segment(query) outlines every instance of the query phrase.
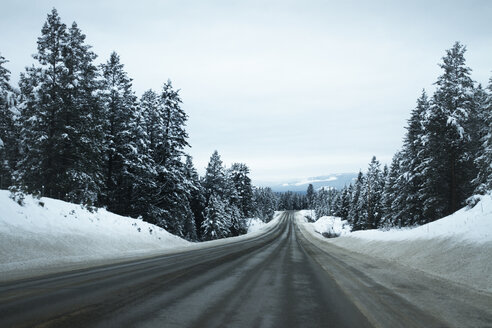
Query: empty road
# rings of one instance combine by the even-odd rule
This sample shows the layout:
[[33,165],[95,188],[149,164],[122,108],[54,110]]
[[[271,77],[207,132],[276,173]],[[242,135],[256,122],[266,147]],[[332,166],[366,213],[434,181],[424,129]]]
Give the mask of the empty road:
[[[435,315],[411,303],[408,299],[372,280],[350,262],[345,262],[343,253],[336,254],[324,250],[307,239],[295,223],[294,212],[284,212],[275,228],[260,236],[212,247],[135,261],[0,284],[0,327],[250,327],[449,327],[442,314]],[[488,320],[487,313],[482,313],[484,322]]]

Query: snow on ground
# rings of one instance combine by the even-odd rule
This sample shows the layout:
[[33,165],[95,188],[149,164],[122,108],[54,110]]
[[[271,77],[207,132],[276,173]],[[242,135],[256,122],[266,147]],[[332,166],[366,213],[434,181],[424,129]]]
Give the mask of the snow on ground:
[[347,221],[342,219],[338,217],[330,216],[324,216],[319,218],[316,222],[312,223],[314,230],[319,233],[326,237],[332,238],[347,235],[351,233],[351,228]]
[[304,221],[302,222],[309,222],[314,220],[315,218],[315,211],[313,210],[301,210],[297,212],[302,216],[298,217]]
[[247,219],[247,225],[248,227],[247,232],[250,233],[256,232],[266,225],[268,223],[263,222],[261,219],[257,218],[251,218]]
[[282,211],[275,211],[273,217],[271,221],[267,223],[263,222],[261,219],[257,218],[248,218],[247,221],[248,230],[247,231],[247,235],[250,235],[254,233],[261,233],[266,229],[276,225],[278,223],[278,219]]
[[464,208],[449,216],[422,226],[414,228],[395,229],[388,231],[373,230],[365,231],[357,231],[352,234],[353,237],[369,240],[392,241],[416,239],[452,238],[466,242],[478,244],[492,242],[492,195],[482,197],[481,201],[474,207],[470,209]]
[[23,207],[9,197],[10,193],[0,189],[0,281],[92,266],[100,264],[121,262],[125,260],[206,247],[213,247],[233,241],[255,237],[273,228],[278,222],[279,213],[276,213],[275,219],[252,232],[242,236],[200,243],[191,243],[174,235],[159,227],[139,220],[117,215],[102,209],[92,212],[78,205],[44,197],[40,199],[26,196]]
[[64,263],[81,263],[100,260],[113,257],[129,257],[188,245],[188,242],[167,232],[163,229],[140,220],[120,216],[109,212],[104,209],[99,209],[95,212],[91,212],[77,205],[49,198],[37,199],[26,195],[24,207],[9,198],[10,192],[0,189],[0,267],[0,274],[17,270],[54,266]]
[[[492,195],[482,197],[481,201],[474,207],[470,209],[464,208],[449,216],[425,225],[416,228],[396,229],[385,231],[376,230],[358,231],[336,238],[325,238],[315,231],[315,224],[303,223],[303,227],[315,237],[338,246],[360,253],[395,262],[417,269],[421,271],[484,291],[492,292]],[[298,218],[300,222],[304,221],[299,213]]]

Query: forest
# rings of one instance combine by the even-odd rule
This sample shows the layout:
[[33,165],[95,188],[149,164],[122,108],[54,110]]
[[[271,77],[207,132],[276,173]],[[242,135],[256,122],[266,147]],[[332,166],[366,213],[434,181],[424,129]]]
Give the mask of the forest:
[[356,180],[340,190],[332,189],[315,190],[310,186],[305,195],[289,192],[278,194],[267,188],[252,187],[248,165],[237,162],[226,168],[217,150],[212,154],[204,176],[200,177],[187,150],[190,146],[186,129],[187,115],[183,108],[179,92],[168,79],[159,91],[148,90],[139,98],[132,89],[132,83],[117,52],[113,52],[104,64],[95,65],[97,56],[85,41],[85,36],[75,22],[67,27],[54,8],[48,15],[37,41],[37,52],[33,56],[36,62],[22,73],[17,88],[11,85],[7,59],[0,57],[0,189],[9,189],[15,199],[21,202],[24,193],[50,197],[83,205],[92,209],[103,207],[115,213],[145,220],[191,241],[208,240],[243,234],[247,229],[246,218],[257,217],[268,223],[276,210],[316,209],[316,217],[328,215],[338,216],[350,222],[354,230],[421,225],[448,215],[466,205],[473,206],[481,196],[492,191],[492,77],[486,89],[474,81],[465,60],[466,47],[457,41],[445,54],[440,65],[442,72],[435,83],[435,92],[430,96],[423,90],[409,118],[402,148],[394,156],[390,165],[383,165],[373,156],[366,173],[360,172]]
[[315,208],[317,217],[328,215],[338,216],[349,221],[354,230],[421,225],[436,220],[453,213],[464,206],[474,206],[482,196],[492,191],[492,77],[485,89],[471,79],[471,69],[466,64],[465,55],[466,47],[457,41],[446,53],[439,65],[443,72],[437,79],[435,92],[430,96],[423,90],[409,118],[401,150],[394,155],[390,165],[381,167],[381,163],[373,156],[366,173],[360,172],[355,182],[340,190],[321,190],[309,198],[309,207]]
[[113,52],[104,64],[95,65],[96,55],[85,41],[85,36],[74,21],[70,27],[63,23],[55,8],[48,14],[37,42],[37,52],[33,56],[36,62],[21,74],[18,87],[10,85],[10,73],[6,67],[7,59],[0,57],[0,189],[10,189],[14,198],[21,203],[24,193],[50,197],[83,205],[91,209],[103,207],[117,214],[143,219],[188,240],[208,240],[246,233],[246,218],[255,216],[269,222],[275,209],[274,195],[269,188],[252,188],[249,169],[244,163],[235,163],[226,169],[217,151],[213,153],[204,176],[199,178],[191,157],[185,150],[189,147],[186,126],[188,117],[183,108],[179,92],[168,79],[160,91],[148,90],[139,99],[132,89],[132,80],[128,75],[117,53]]

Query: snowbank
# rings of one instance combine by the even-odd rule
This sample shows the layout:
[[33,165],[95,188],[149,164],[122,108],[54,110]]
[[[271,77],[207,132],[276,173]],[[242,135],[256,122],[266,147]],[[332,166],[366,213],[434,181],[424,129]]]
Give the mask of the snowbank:
[[248,226],[247,233],[252,233],[262,229],[267,223],[263,222],[261,219],[257,218],[250,218],[246,220],[248,221],[247,226]]
[[[482,197],[481,201],[472,209],[464,208],[449,216],[428,224],[416,228],[396,229],[385,231],[376,230],[358,231],[336,238],[330,239],[324,238],[315,231],[314,224],[302,223],[304,229],[310,233],[313,237],[343,248],[360,253],[405,265],[436,276],[483,291],[492,292],[492,195]],[[303,223],[302,214],[298,214],[298,221]]]
[[246,219],[247,221],[247,228],[248,226],[247,233],[248,235],[259,232],[261,233],[270,228],[278,224],[278,219],[283,211],[275,211],[272,220],[271,220],[267,223],[266,223],[259,218],[250,218]]
[[38,275],[82,268],[163,254],[173,253],[201,248],[214,247],[241,240],[255,237],[275,228],[279,221],[280,212],[275,213],[273,220],[266,224],[258,225],[246,235],[199,243],[192,243],[171,234],[159,227],[136,219],[120,216],[102,209],[92,212],[78,205],[48,198],[37,199],[27,195],[22,206],[9,198],[10,192],[0,189],[0,281],[12,279],[25,278]]
[[298,211],[303,218],[304,222],[310,222],[314,221],[316,216],[315,215],[315,211],[313,210],[302,210]]
[[466,207],[445,218],[414,228],[392,229],[388,231],[373,230],[361,231],[357,231],[351,234],[352,237],[368,240],[391,241],[401,241],[419,239],[451,238],[469,243],[479,244],[492,242],[492,195],[484,196],[473,208],[469,209]]
[[100,208],[97,212],[91,212],[81,206],[48,198],[37,199],[26,195],[24,207],[9,198],[10,192],[0,189],[0,275],[5,274],[10,271],[55,266],[64,263],[83,263],[117,257],[124,258],[185,246],[191,243],[169,233],[163,229],[143,221],[117,215]]
[[338,217],[330,216],[324,216],[319,218],[316,222],[312,223],[315,231],[319,233],[325,237],[331,238],[336,237],[347,235],[351,232],[351,228],[347,221],[342,219]]

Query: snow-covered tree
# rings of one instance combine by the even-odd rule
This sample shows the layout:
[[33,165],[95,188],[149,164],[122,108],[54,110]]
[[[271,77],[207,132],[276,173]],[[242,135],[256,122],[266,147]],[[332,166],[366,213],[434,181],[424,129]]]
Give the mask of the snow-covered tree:
[[492,192],[492,109],[492,78],[490,78],[488,88],[488,94],[479,88],[475,95],[475,104],[477,107],[477,122],[479,122],[475,128],[477,134],[478,144],[478,150],[477,155],[475,158],[475,163],[478,169],[477,175],[473,182],[476,194],[484,194]]
[[363,216],[365,204],[365,200],[362,194],[365,182],[365,178],[362,172],[359,172],[358,176],[354,184],[348,217],[351,224],[354,230],[359,230],[363,229],[366,225],[366,223]]
[[18,148],[18,135],[17,127],[15,124],[15,117],[14,113],[15,109],[15,95],[11,86],[9,83],[10,77],[10,71],[3,65],[8,62],[4,57],[0,55],[0,189],[5,189],[12,184],[12,174],[16,167]]
[[[187,155],[186,160],[184,167],[184,175],[186,180],[187,188],[189,191],[188,201],[190,205],[190,208],[193,214],[194,224],[193,224],[195,231],[194,235],[195,239],[201,239],[201,230],[199,229],[204,219],[203,214],[205,207],[205,200],[204,189],[201,183],[197,172],[193,164],[191,156]],[[187,228],[185,225],[185,233],[193,237],[193,234],[191,224]]]
[[215,150],[212,155],[206,169],[205,175],[203,178],[203,185],[206,191],[207,203],[212,194],[224,195],[225,193],[226,178],[223,163],[217,150]]
[[275,193],[269,187],[261,188],[263,187],[258,187],[254,189],[254,201],[253,201],[256,212],[255,215],[259,217],[263,222],[269,222],[273,218],[274,212],[277,207],[277,197]]
[[134,132],[137,119],[137,98],[132,89],[132,80],[127,74],[116,52],[112,52],[108,61],[101,65],[103,79],[102,83],[104,104],[104,122],[103,129],[105,138],[103,163],[105,184],[102,194],[102,201],[110,210],[123,215],[131,214],[130,204],[128,200],[132,198],[132,190],[135,179],[134,173],[138,163],[138,147]]
[[[424,165],[426,150],[426,132],[424,124],[426,119],[425,115],[430,111],[430,103],[424,89],[421,96],[417,101],[417,106],[412,112],[408,124],[402,152],[399,155],[402,161],[398,165],[398,169],[401,176],[397,178],[399,183],[397,192],[390,196],[391,198],[400,197],[405,200],[400,202],[403,207],[398,215],[404,216],[406,222],[410,225],[424,221],[422,206],[423,201],[422,197]],[[393,175],[392,179],[396,179]]]
[[362,216],[367,229],[373,229],[378,227],[382,216],[382,206],[381,201],[384,185],[384,179],[383,179],[379,161],[378,161],[374,155],[368,167],[368,170],[365,176],[364,185],[361,194],[361,199],[365,200],[361,202],[363,211]]
[[426,132],[425,139],[427,151],[424,159],[425,173],[423,178],[424,202],[424,214],[427,220],[434,220],[456,211],[461,206],[471,193],[471,181],[473,177],[473,158],[470,152],[471,132],[468,128],[468,123],[471,118],[473,102],[473,82],[470,76],[471,69],[466,66],[464,55],[466,48],[457,41],[451,49],[447,51],[440,66],[444,71],[435,84],[437,85],[436,91],[433,96],[431,105],[426,114],[425,126]]
[[[192,220],[194,221],[190,204],[191,192],[190,185],[186,178],[186,169],[182,159],[185,155],[184,149],[188,146],[186,128],[187,115],[181,107],[182,102],[178,90],[174,90],[171,81],[167,81],[163,86],[157,100],[153,91],[146,92],[142,100],[142,105],[145,109],[145,128],[153,164],[152,171],[155,176],[155,181],[152,200],[152,209],[148,215],[153,222],[180,236],[188,235],[190,239],[194,238],[190,229]],[[187,228],[183,225],[188,221]]]
[[306,196],[307,199],[306,200],[308,204],[308,208],[312,209],[314,198],[315,191],[314,193],[314,188],[312,184],[309,184],[307,189]]
[[253,202],[253,193],[252,189],[251,180],[249,176],[250,171],[247,165],[243,163],[233,163],[228,172],[228,176],[232,183],[237,193],[238,198],[238,202],[237,206],[240,211],[241,217],[251,217],[254,210],[252,202]]
[[394,226],[402,227],[405,223],[403,217],[403,207],[405,206],[406,194],[402,187],[405,183],[405,179],[401,169],[402,157],[402,152],[400,151],[394,155],[389,169],[385,179],[383,193],[381,201],[384,214],[381,221],[381,226],[387,227]]
[[42,193],[46,195],[76,202],[89,203],[95,202],[99,189],[98,155],[101,136],[98,111],[98,100],[94,92],[97,88],[97,72],[93,62],[96,56],[85,43],[85,37],[74,22],[70,30],[62,23],[57,11],[53,9],[42,29],[42,35],[38,39],[38,52],[34,56],[39,65],[28,68],[25,73],[21,74],[20,85],[22,101],[19,107],[21,111],[21,128],[22,158],[17,169],[17,183],[30,192]]
[[220,196],[214,192],[210,195],[207,207],[205,208],[204,215],[204,220],[201,225],[202,233],[202,240],[210,240],[228,237],[230,234],[230,228],[231,224],[228,216],[225,209],[225,205]]

